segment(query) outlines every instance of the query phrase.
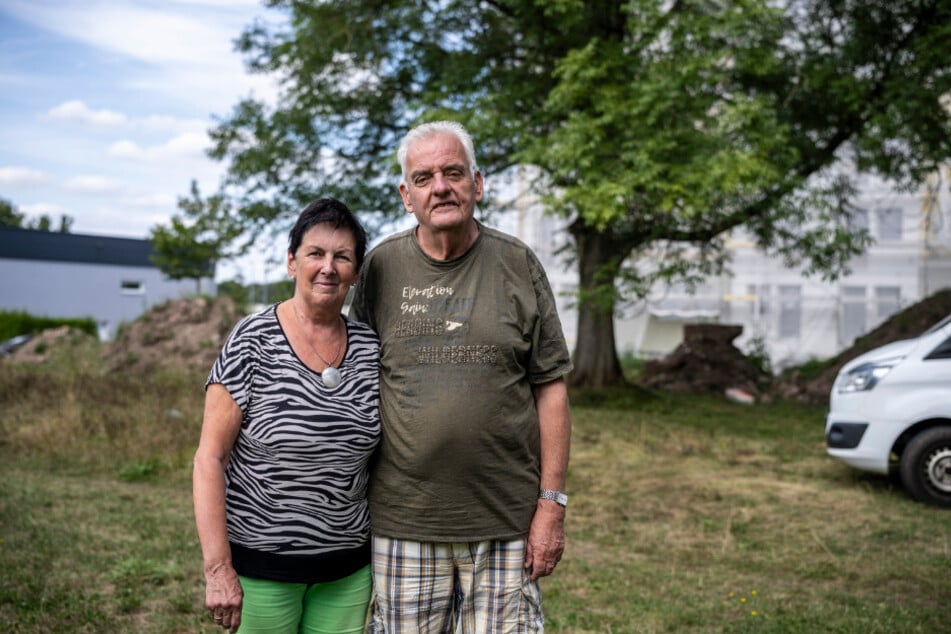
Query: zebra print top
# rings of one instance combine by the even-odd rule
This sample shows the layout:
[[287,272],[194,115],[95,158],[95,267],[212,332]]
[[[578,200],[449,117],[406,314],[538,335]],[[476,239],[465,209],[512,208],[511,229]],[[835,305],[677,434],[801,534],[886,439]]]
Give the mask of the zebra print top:
[[380,430],[378,386],[379,339],[367,325],[347,319],[347,346],[339,369],[343,380],[336,388],[326,388],[318,373],[305,366],[290,346],[273,305],[258,313],[244,318],[230,334],[208,377],[207,384],[220,383],[228,390],[243,413],[243,421],[226,470],[226,503],[228,532],[235,571],[246,576],[307,583],[315,583],[349,575],[369,562],[369,520],[366,498],[368,462],[378,442]]

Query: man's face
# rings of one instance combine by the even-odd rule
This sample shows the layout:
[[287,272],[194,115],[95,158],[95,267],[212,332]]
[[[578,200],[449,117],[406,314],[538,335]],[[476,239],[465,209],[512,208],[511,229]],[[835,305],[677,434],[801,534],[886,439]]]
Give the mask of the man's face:
[[481,200],[483,193],[481,173],[477,172],[473,178],[462,143],[452,134],[439,134],[419,140],[409,148],[406,157],[406,183],[399,186],[405,208],[415,216],[420,225],[434,232],[447,231],[467,226],[473,216],[476,203]]

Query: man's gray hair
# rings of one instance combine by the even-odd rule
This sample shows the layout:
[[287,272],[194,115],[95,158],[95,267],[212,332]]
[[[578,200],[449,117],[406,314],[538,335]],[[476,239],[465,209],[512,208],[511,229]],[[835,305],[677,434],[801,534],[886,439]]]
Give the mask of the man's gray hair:
[[478,172],[472,138],[462,125],[453,121],[436,121],[422,124],[410,130],[403,138],[398,149],[397,158],[401,168],[401,184],[405,184],[407,175],[406,166],[406,158],[409,148],[419,140],[442,134],[449,134],[457,138],[463,147],[472,177]]

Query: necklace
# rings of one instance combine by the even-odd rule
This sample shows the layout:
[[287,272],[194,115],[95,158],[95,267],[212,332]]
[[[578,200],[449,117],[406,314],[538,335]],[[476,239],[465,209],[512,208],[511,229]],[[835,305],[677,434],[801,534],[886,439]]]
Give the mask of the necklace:
[[[339,385],[342,381],[342,376],[338,369],[333,367],[332,363],[322,357],[306,332],[295,302],[291,300],[293,310],[301,331],[306,341],[312,350],[317,356],[327,367],[321,373],[321,379],[325,386],[331,389]],[[336,360],[340,352],[343,342],[341,339],[332,360]]]

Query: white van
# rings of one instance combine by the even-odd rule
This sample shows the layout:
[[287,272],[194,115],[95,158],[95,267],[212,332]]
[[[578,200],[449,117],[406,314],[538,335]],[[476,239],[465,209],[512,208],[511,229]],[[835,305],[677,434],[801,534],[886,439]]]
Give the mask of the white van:
[[830,407],[826,422],[826,445],[830,455],[857,469],[885,474],[897,472],[906,490],[915,500],[951,509],[951,314],[917,338],[895,342],[870,351],[847,363],[839,372],[831,392]]

